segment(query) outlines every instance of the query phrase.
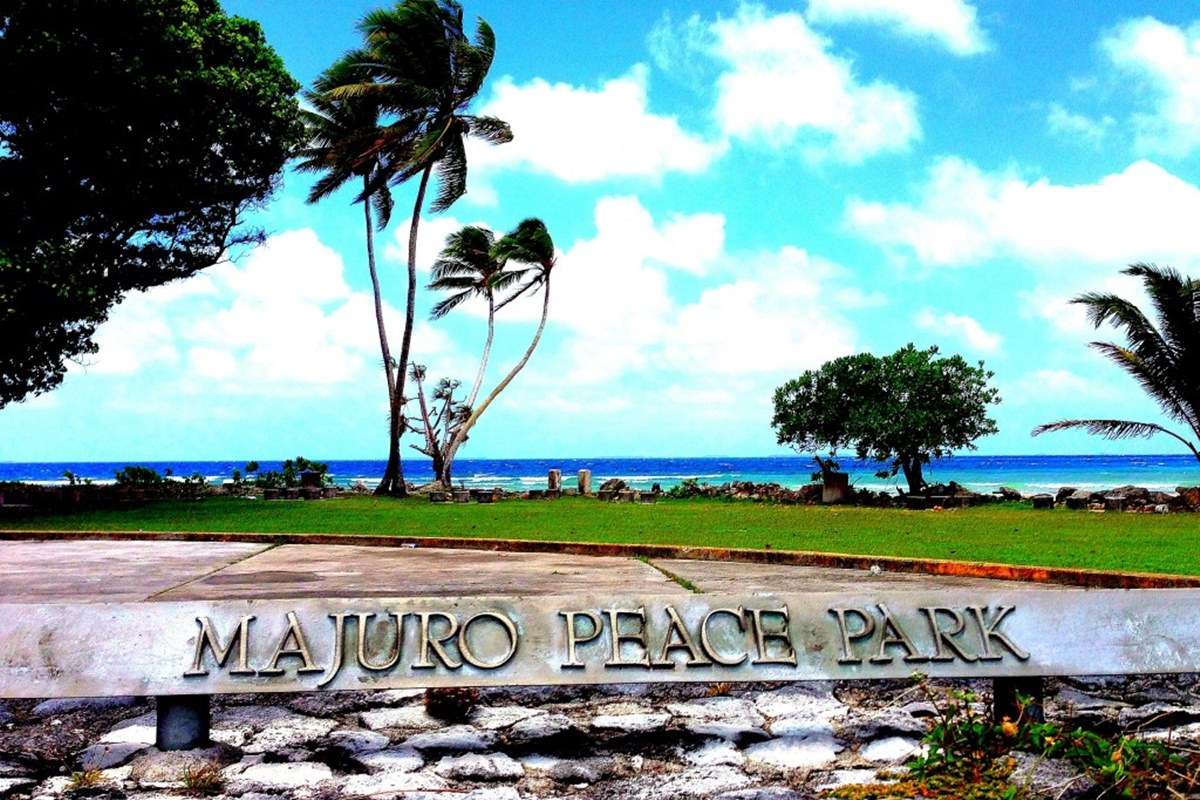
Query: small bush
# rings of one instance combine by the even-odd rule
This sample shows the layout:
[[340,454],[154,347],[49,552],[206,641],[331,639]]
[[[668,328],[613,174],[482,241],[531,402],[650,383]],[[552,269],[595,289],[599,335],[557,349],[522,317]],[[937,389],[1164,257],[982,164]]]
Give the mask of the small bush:
[[103,776],[100,770],[94,769],[72,772],[69,778],[68,789],[72,791],[95,788],[103,784]]
[[224,788],[224,779],[220,765],[214,762],[209,762],[190,765],[184,769],[181,779],[186,793],[194,795],[211,795],[220,794]]
[[152,468],[134,465],[127,465],[115,473],[116,485],[134,488],[152,488],[160,486],[165,482],[165,478]]

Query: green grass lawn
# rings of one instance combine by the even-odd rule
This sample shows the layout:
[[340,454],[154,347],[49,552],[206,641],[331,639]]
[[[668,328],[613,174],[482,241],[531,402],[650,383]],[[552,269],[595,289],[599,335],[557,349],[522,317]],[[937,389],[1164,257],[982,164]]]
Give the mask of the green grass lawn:
[[940,512],[926,512],[848,507],[787,506],[711,500],[663,501],[656,505],[609,504],[590,499],[566,498],[556,501],[507,501],[492,505],[433,505],[423,499],[397,500],[357,497],[319,502],[211,498],[198,502],[160,502],[134,509],[96,511],[0,521],[2,527],[34,529],[329,533],[561,540],[612,543],[648,543],[814,551],[1200,575],[1200,515],[1097,514],[1062,510],[1039,511],[1017,504]]

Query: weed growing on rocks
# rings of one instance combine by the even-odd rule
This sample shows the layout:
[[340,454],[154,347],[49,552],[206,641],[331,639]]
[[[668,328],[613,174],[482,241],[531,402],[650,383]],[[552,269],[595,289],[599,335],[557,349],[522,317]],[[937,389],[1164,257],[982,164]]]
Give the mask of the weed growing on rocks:
[[977,694],[956,688],[935,693],[924,677],[918,677],[918,687],[935,709],[934,722],[923,740],[927,751],[906,763],[908,774],[895,783],[844,787],[825,795],[840,800],[895,800],[918,797],[963,800],[1015,800],[1045,796],[1053,783],[1073,798],[1128,798],[1132,800],[1168,800],[1195,796],[1200,787],[1200,751],[1174,748],[1167,743],[1120,736],[1111,737],[1081,728],[1066,729],[1057,723],[1029,720],[1030,697],[1018,697],[1019,717],[994,723]]
[[189,765],[184,769],[181,778],[184,790],[187,794],[198,796],[220,794],[224,789],[225,783],[222,771],[221,765],[214,762]]

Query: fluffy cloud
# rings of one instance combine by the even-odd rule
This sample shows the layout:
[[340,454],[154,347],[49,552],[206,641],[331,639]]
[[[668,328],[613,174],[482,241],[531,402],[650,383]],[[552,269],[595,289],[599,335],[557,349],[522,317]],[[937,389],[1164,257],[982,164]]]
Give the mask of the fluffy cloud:
[[1133,117],[1139,148],[1144,152],[1183,157],[1200,148],[1200,21],[1185,29],[1161,22],[1151,17],[1128,20],[1101,41],[1102,48],[1117,69],[1141,81],[1149,89],[1150,109]]
[[812,156],[828,155],[851,163],[880,153],[905,150],[922,135],[914,94],[882,81],[863,83],[855,76],[851,60],[831,54],[829,41],[812,30],[799,13],[768,14],[761,6],[743,5],[734,17],[719,19],[711,26],[715,40],[712,53],[725,67],[717,82],[716,118],[723,131],[731,137],[763,141],[777,146],[791,143],[802,136]]
[[524,167],[574,184],[616,177],[657,178],[669,172],[699,173],[724,152],[724,146],[683,130],[676,117],[652,113],[648,107],[647,87],[648,71],[644,65],[637,65],[622,77],[611,79],[594,89],[563,83],[551,83],[539,77],[520,85],[507,77],[500,79],[480,113],[497,116],[509,122],[515,136],[511,143],[495,147],[474,143],[470,152],[471,166],[485,171],[505,167]]
[[1090,184],[1060,185],[1043,178],[1030,182],[1012,171],[987,173],[968,161],[951,157],[936,162],[915,204],[868,202],[856,198],[847,204],[847,225],[876,243],[910,249],[920,262],[931,265],[966,265],[1003,255],[1043,264],[1090,262],[1111,270],[1115,265],[1142,260],[1160,260],[1186,268],[1200,257],[1200,241],[1195,234],[1196,219],[1200,219],[1200,189],[1151,162],[1140,161]]
[[834,283],[846,274],[839,266],[814,257],[799,248],[788,246],[778,252],[749,257],[749,273],[704,291],[696,302],[679,307],[663,352],[666,362],[680,371],[701,374],[777,374],[811,368],[854,349],[855,332],[840,312],[858,306],[862,300],[843,294],[839,303]]
[[1019,293],[1018,298],[1022,305],[1022,315],[1049,325],[1054,332],[1081,343],[1096,338],[1094,327],[1088,319],[1085,306],[1071,302],[1074,298],[1085,291],[1094,291],[1112,293],[1147,309],[1151,307],[1149,299],[1140,280],[1119,274],[1106,276],[1081,276],[1074,287],[1065,286],[1061,280],[1054,286],[1041,285],[1032,290]]
[[940,334],[950,335],[974,351],[986,354],[993,354],[999,352],[1003,340],[1001,336],[987,330],[973,317],[949,312],[939,312],[926,308],[917,313],[914,321],[918,328]]
[[[674,376],[676,391],[691,396],[716,390],[706,382],[714,376],[772,376],[817,365],[853,349],[855,335],[842,310],[878,303],[879,299],[839,285],[847,277],[844,269],[791,246],[767,253],[729,255],[725,250],[721,215],[676,215],[657,221],[634,197],[608,197],[596,203],[596,236],[576,242],[561,255],[554,279],[551,309],[552,324],[566,335],[554,362],[544,353],[537,368],[557,393],[565,383],[577,386],[598,385],[630,372]],[[679,271],[708,272],[708,284],[694,300],[684,301],[671,288],[671,275]],[[539,309],[536,297],[513,305],[517,317],[530,320]]]
[[1049,368],[1033,371],[1001,387],[1004,402],[1019,406],[1033,406],[1044,409],[1048,401],[1070,401],[1072,408],[1087,408],[1092,401],[1111,401],[1121,398],[1121,393],[1115,385],[1081,375],[1069,369]]
[[[195,387],[216,381],[232,392],[308,391],[357,381],[380,362],[373,303],[369,293],[355,291],[346,283],[341,255],[322,243],[311,229],[303,229],[274,235],[238,263],[224,261],[192,280],[160,287],[126,299],[97,333],[100,351],[93,370],[127,375],[158,365],[186,365],[181,375]],[[422,358],[450,356],[451,345],[443,334],[422,323],[414,333],[414,351]],[[404,317],[388,304],[384,314],[397,345]]]
[[1047,115],[1047,127],[1051,133],[1065,139],[1083,144],[1097,149],[1117,122],[1112,116],[1106,115],[1100,118],[1095,118],[1070,111],[1058,103],[1051,103]]
[[989,48],[987,37],[978,23],[976,7],[963,0],[844,0],[810,0],[807,16],[813,23],[872,23],[893,27],[901,33],[913,37],[931,39],[958,55],[971,55],[981,53]]

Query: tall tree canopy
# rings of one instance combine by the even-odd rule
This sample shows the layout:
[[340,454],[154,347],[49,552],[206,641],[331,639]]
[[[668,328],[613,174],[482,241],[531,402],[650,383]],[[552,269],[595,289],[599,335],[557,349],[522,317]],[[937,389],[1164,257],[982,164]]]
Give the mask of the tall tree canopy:
[[54,388],[63,378],[66,362],[95,352],[94,331],[124,294],[189,276],[221,259],[231,246],[258,239],[259,234],[239,227],[246,210],[269,196],[287,159],[303,136],[295,94],[298,88],[254,21],[225,15],[216,0],[9,0],[0,16],[0,74],[5,75],[0,101],[0,406]]
[[1124,333],[1128,343],[1093,342],[1091,346],[1133,377],[1158,404],[1167,417],[1190,432],[1195,441],[1156,422],[1109,419],[1070,419],[1042,425],[1033,430],[1034,437],[1046,432],[1073,429],[1082,429],[1111,440],[1143,438],[1164,434],[1182,442],[1200,461],[1200,280],[1185,276],[1173,269],[1137,263],[1123,273],[1141,279],[1155,311],[1157,325],[1134,303],[1111,293],[1086,293],[1072,302],[1085,306],[1090,320],[1096,328],[1109,323]]
[[933,459],[950,455],[954,450],[974,449],[977,438],[997,432],[996,422],[988,416],[989,407],[1000,401],[998,391],[988,384],[994,374],[957,356],[939,357],[939,348],[917,349],[911,344],[886,357],[862,354],[836,359],[781,386],[775,391],[773,424],[779,443],[813,455],[852,447],[857,457],[890,465],[880,477],[903,473],[911,492],[919,492],[925,485],[923,467]]

